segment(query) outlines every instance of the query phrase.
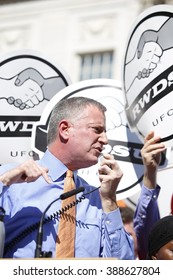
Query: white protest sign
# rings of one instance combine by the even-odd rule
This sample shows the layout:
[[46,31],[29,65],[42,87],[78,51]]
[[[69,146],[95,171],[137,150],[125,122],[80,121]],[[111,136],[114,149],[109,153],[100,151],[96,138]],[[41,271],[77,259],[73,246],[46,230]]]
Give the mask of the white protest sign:
[[29,158],[35,158],[35,154],[31,148],[31,135],[33,124],[40,119],[40,116],[44,108],[49,101],[57,92],[70,84],[71,82],[67,74],[57,62],[46,56],[41,53],[31,50],[22,50],[8,53],[0,57],[0,138],[0,155],[1,153],[0,164],[4,164],[10,162],[22,162]]
[[161,137],[161,141],[163,141],[167,147],[171,146],[173,143],[173,6],[165,5],[156,5],[143,12],[136,20],[129,33],[129,36],[125,50],[122,78],[123,82],[123,89],[125,100],[125,105],[128,123],[132,131],[136,132],[142,142],[149,131],[154,131],[156,135]]

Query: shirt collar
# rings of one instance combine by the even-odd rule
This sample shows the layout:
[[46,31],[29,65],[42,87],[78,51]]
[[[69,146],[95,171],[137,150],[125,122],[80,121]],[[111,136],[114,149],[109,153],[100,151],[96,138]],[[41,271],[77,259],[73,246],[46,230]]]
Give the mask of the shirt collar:
[[[39,163],[43,164],[41,165],[48,168],[49,169],[48,174],[53,182],[57,181],[60,177],[64,175],[68,169],[62,162],[58,159],[48,150],[47,149]],[[75,180],[77,175],[77,171],[73,171],[74,176],[74,180]]]

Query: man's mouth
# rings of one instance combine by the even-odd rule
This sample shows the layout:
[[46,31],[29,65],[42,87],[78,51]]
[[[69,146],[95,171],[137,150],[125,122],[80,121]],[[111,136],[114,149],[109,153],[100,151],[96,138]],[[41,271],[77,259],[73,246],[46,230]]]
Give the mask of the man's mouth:
[[95,147],[94,149],[98,151],[100,155],[102,153],[103,149],[102,147]]

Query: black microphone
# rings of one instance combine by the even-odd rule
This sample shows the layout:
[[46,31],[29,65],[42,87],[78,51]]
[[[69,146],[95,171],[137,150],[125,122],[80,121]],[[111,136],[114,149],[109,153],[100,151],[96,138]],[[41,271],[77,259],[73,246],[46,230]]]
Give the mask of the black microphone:
[[77,194],[84,191],[85,188],[84,187],[80,187],[76,189],[74,189],[72,190],[64,193],[60,195],[60,199],[62,200],[67,199],[67,198]]
[[68,192],[62,194],[56,199],[49,204],[46,208],[42,214],[39,225],[38,233],[37,238],[37,240],[35,254],[35,258],[50,257],[52,256],[52,252],[42,252],[43,233],[43,223],[45,216],[46,213],[53,203],[61,199],[62,200],[67,199],[67,198],[77,194],[84,191],[85,188],[83,187],[79,187],[79,188],[72,190]]

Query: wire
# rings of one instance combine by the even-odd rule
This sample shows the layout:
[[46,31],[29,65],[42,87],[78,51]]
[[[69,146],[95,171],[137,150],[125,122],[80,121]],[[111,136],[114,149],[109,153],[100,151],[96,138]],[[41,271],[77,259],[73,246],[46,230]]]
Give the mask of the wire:
[[[43,220],[43,224],[45,224],[53,220],[59,220],[60,215],[61,215],[68,210],[79,203],[83,201],[86,197],[86,196],[99,189],[101,187],[97,187],[90,191],[86,193],[85,193],[80,197],[71,203],[66,205],[65,207],[47,217]],[[20,233],[15,237],[8,243],[5,246],[4,251],[4,255],[9,251],[18,243],[22,240],[28,235],[32,232],[38,229],[40,224],[40,221],[29,226]]]

